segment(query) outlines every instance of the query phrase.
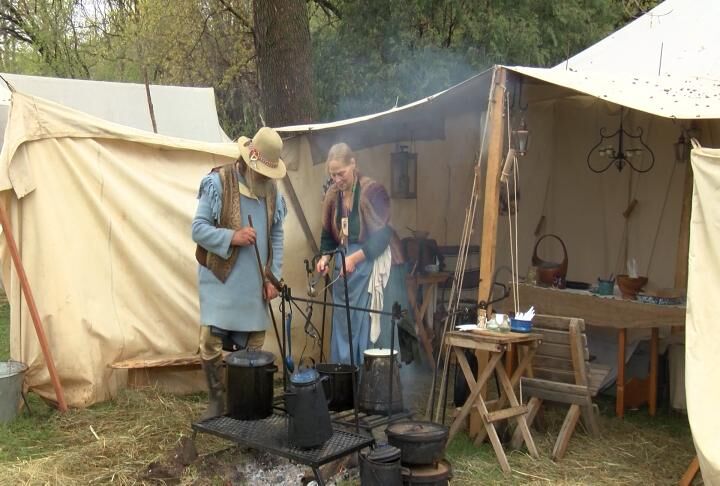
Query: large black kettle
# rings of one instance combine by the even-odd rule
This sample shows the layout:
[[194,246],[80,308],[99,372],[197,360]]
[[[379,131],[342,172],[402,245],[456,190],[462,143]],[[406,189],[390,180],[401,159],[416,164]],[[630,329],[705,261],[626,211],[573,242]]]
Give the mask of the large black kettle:
[[321,382],[328,377],[320,377],[319,373],[313,368],[305,368],[290,376],[290,389],[285,394],[285,406],[289,416],[288,429],[288,438],[291,445],[303,449],[314,448],[322,445],[332,436],[333,431],[324,390]]

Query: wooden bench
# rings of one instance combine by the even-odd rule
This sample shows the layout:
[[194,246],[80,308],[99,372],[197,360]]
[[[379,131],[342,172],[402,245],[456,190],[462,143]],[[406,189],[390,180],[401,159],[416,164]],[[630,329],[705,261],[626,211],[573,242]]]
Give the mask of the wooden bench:
[[[560,460],[565,455],[570,439],[581,416],[586,429],[591,436],[599,436],[599,429],[593,409],[592,399],[597,395],[600,385],[610,371],[610,367],[590,364],[585,325],[583,319],[543,315],[537,315],[533,321],[533,332],[543,335],[542,341],[532,362],[532,376],[521,378],[521,395],[529,398],[527,422],[531,425],[544,400],[570,405],[552,452],[552,460]],[[522,438],[519,431],[515,431],[512,440],[512,445],[519,448]]]
[[196,351],[171,355],[164,355],[152,357],[130,359],[110,364],[110,368],[128,370],[127,385],[132,388],[140,388],[153,386],[170,393],[183,394],[196,392],[207,388],[201,369],[201,357]]

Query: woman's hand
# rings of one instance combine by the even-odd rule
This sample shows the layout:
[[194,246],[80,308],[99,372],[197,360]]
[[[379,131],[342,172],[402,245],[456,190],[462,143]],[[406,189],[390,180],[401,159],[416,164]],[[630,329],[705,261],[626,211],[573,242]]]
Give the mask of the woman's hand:
[[256,233],[254,229],[250,227],[246,227],[235,231],[231,241],[231,245],[236,246],[249,246],[254,244],[256,240]]
[[323,255],[318,261],[316,265],[316,270],[319,274],[324,275],[326,275],[329,269],[328,264],[328,262],[330,258],[328,255]]
[[346,257],[345,262],[345,269],[348,275],[354,272],[357,265],[365,260],[365,255],[363,250],[359,250]]
[[264,283],[263,292],[264,299],[269,302],[279,296],[278,291],[272,283],[268,281]]

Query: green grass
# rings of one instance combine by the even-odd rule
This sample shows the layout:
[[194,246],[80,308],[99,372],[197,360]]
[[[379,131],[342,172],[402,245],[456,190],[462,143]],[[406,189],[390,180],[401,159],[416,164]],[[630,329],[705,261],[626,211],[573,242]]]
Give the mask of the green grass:
[[43,457],[50,453],[59,451],[64,447],[63,438],[56,411],[48,406],[36,394],[28,394],[28,400],[30,412],[25,408],[10,424],[0,424],[0,435],[3,439],[0,443],[0,463],[15,461],[25,461]]
[[4,297],[4,292],[0,301],[0,361],[7,361],[10,357],[9,334],[10,331],[9,312],[9,305]]

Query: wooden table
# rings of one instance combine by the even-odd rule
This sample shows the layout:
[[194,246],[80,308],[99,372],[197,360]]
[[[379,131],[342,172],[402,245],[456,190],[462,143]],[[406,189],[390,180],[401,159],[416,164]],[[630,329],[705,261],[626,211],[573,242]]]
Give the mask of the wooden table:
[[[651,329],[650,369],[648,378],[638,384],[641,396],[648,402],[650,415],[655,416],[657,407],[657,382],[659,327],[685,326],[685,306],[655,305],[608,296],[601,297],[586,291],[566,290],[519,284],[519,298],[523,308],[533,305],[537,313],[542,314],[582,318],[589,325],[600,327],[617,329],[618,357],[618,373],[616,385],[616,416],[623,417],[626,406],[625,353],[628,329]],[[505,311],[512,309],[512,300],[497,303],[496,307]]]
[[[435,273],[407,275],[406,282],[409,303],[412,308],[414,314],[417,334],[428,358],[428,362],[435,368],[435,360],[433,356],[433,350],[432,343],[433,335],[432,326],[429,330],[424,323],[424,319],[433,294],[433,291],[437,289],[438,284],[445,282],[449,278],[449,273],[445,272],[435,272]],[[422,286],[423,288],[422,300],[419,304],[417,299],[418,289]]]
[[[530,454],[535,458],[539,456],[525,418],[528,409],[518,401],[514,389],[523,373],[530,364],[540,342],[540,334],[505,333],[483,330],[461,332],[455,331],[446,333],[445,344],[453,351],[468,384],[470,392],[466,401],[455,418],[450,428],[448,442],[452,439],[462,426],[465,419],[473,408],[477,410],[485,429],[476,439],[476,443],[482,441],[487,433],[503,472],[508,474],[511,470],[494,424],[498,421],[509,419],[515,420]],[[528,349],[510,378],[500,360],[510,345],[524,346]],[[474,351],[484,351],[489,353],[490,359],[476,380],[463,351],[467,349]],[[482,390],[494,370],[497,374],[497,378],[501,387],[501,396],[494,400],[492,405],[483,398]]]

